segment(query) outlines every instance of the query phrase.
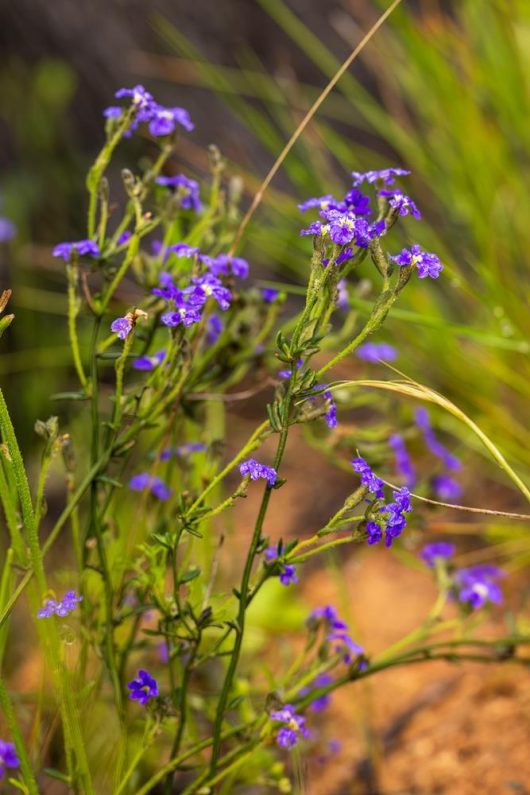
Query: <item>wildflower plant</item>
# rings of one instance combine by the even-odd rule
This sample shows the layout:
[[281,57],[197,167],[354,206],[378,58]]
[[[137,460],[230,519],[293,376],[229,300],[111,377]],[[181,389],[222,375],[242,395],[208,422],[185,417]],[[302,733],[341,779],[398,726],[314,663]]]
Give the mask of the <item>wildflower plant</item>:
[[[282,469],[292,427],[318,428],[331,459],[344,451],[335,441],[341,432],[343,391],[349,386],[332,380],[341,361],[362,369],[396,358],[395,347],[370,341],[406,287],[417,278],[416,290],[444,274],[438,257],[414,244],[398,253],[391,234],[397,223],[418,223],[420,211],[401,186],[409,173],[399,167],[353,174],[344,196],[309,198],[300,208],[315,216],[300,232],[307,239],[307,289],[301,309],[281,321],[282,291],[254,284],[251,265],[236,253],[240,186],[226,177],[224,161],[215,147],[210,150],[210,174],[204,182],[174,172],[173,157],[181,135],[190,135],[194,123],[182,107],[162,107],[141,85],[115,93],[120,103],[104,110],[106,141],[87,177],[88,207],[86,239],[58,244],[52,253],[65,267],[68,301],[68,330],[79,391],[57,396],[82,416],[77,439],[60,430],[56,416],[35,426],[42,442],[41,467],[33,494],[4,398],[0,396],[1,461],[0,490],[8,542],[1,580],[1,655],[19,597],[26,591],[42,649],[45,678],[50,687],[41,718],[42,731],[26,732],[26,714],[0,678],[0,699],[7,735],[0,742],[0,774],[7,774],[31,795],[38,793],[50,774],[78,794],[210,793],[221,781],[232,787],[262,780],[263,771],[275,768],[275,789],[289,792],[289,752],[319,739],[311,714],[326,709],[334,691],[392,666],[432,659],[525,660],[518,650],[528,640],[515,634],[491,642],[458,633],[435,643],[430,640],[443,609],[459,609],[460,622],[502,599],[500,569],[491,565],[456,567],[456,549],[446,542],[429,545],[421,557],[438,582],[439,598],[422,626],[394,652],[372,657],[368,643],[359,644],[332,604],[307,612],[305,653],[285,671],[275,659],[271,683],[258,676],[258,659],[245,647],[251,605],[277,581],[290,594],[303,587],[305,561],[344,544],[398,546],[420,511],[411,490],[421,479],[396,421],[386,444],[388,459],[368,460],[360,439],[348,437],[342,462],[351,470],[351,491],[324,525],[302,538],[279,539],[267,519],[277,491],[290,488]],[[240,383],[265,369],[274,386],[265,417],[235,454],[229,456],[219,437],[225,402]],[[334,323],[347,308],[348,289],[368,273],[381,289],[366,323],[335,348]],[[238,510],[239,500],[260,492],[255,519],[240,550],[231,539],[231,567],[219,567],[224,532],[218,517]],[[143,133],[159,150],[142,172],[122,171],[122,184],[110,184],[105,174],[117,147]],[[421,411],[410,430],[444,466],[444,478],[461,464],[437,438],[427,414]],[[43,534],[47,477],[53,462],[61,462],[67,491],[64,508]],[[104,724],[113,749],[106,768],[88,735],[95,715]],[[49,553],[59,540],[72,547],[74,565],[59,572],[50,565]],[[65,741],[51,774],[46,756],[49,735]],[[401,486],[387,482],[395,458]],[[69,586],[61,599],[52,589],[56,580]],[[66,650],[65,633],[76,638],[75,653]],[[0,323],[3,332],[14,318],[6,315]],[[360,378],[353,386],[382,384]]]

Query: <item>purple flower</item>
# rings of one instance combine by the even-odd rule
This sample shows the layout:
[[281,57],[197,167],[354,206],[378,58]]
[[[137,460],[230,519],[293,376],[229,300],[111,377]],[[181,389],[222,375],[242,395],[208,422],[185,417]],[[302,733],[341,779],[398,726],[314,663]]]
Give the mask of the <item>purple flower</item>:
[[15,745],[6,741],[0,740],[0,781],[4,777],[6,769],[16,769],[20,767],[20,762],[16,752]]
[[190,133],[194,129],[194,125],[187,110],[181,107],[167,108],[156,104],[152,109],[151,116],[149,123],[149,130],[150,134],[156,137],[165,136],[173,133],[177,126],[180,126]]
[[329,236],[332,241],[338,245],[345,245],[354,241],[357,246],[364,248],[368,247],[375,234],[372,230],[372,228],[365,219],[357,217],[353,212],[349,211],[342,212],[338,210],[331,209],[322,211],[321,214],[327,222],[325,225],[321,225],[320,234]]
[[225,311],[229,308],[232,297],[230,290],[223,286],[222,282],[215,276],[214,277],[210,272],[199,277],[192,279],[193,286],[186,291],[190,296],[194,304],[204,304],[209,297],[212,297],[218,304],[221,310]]
[[435,568],[436,562],[437,559],[446,560],[453,556],[456,549],[454,544],[446,542],[434,542],[423,547],[420,554],[420,557],[429,568]]
[[168,246],[165,252],[164,258],[164,262],[167,261],[171,253],[174,253],[178,258],[182,257],[186,257],[191,258],[196,255],[199,254],[200,250],[198,247],[189,246],[188,244],[184,243],[179,243],[174,245]]
[[[337,412],[337,408],[335,400],[331,391],[326,385],[316,385],[313,389],[324,390],[320,393],[323,399],[327,401],[327,410],[324,419],[329,429],[332,429],[338,426]],[[315,400],[315,397],[310,399]]]
[[349,297],[347,287],[347,283],[345,279],[340,279],[337,285],[337,307],[341,309],[349,309]]
[[83,597],[77,595],[75,591],[72,590],[65,593],[63,599],[58,601],[50,599],[46,600],[44,606],[38,611],[37,616],[39,618],[48,618],[55,614],[60,617],[64,617],[76,609],[78,603],[82,601]]
[[137,678],[129,682],[127,686],[131,692],[129,694],[129,699],[138,701],[143,706],[145,706],[151,698],[156,698],[159,693],[157,681],[145,670],[140,669],[138,672]]
[[81,256],[86,256],[97,257],[101,254],[97,243],[89,239],[85,239],[75,242],[66,242],[56,245],[52,252],[52,256],[57,257],[62,257],[65,262],[69,261],[73,252],[75,252]]
[[182,174],[171,176],[161,176],[156,179],[157,184],[165,186],[178,188],[178,193],[180,197],[180,204],[183,209],[189,209],[199,213],[202,208],[202,204],[200,198],[200,187],[197,181],[189,178]]
[[332,208],[339,208],[339,205],[332,195],[329,194],[324,196],[310,198],[297,206],[301,212],[305,212],[309,209],[316,208],[320,210]]
[[279,294],[278,290],[268,287],[264,287],[261,292],[264,303],[273,303],[277,298]]
[[389,437],[389,443],[393,450],[395,455],[396,468],[402,477],[404,478],[405,484],[408,488],[412,488],[416,482],[416,472],[402,436],[398,434],[394,434]]
[[[281,584],[286,586],[300,582],[296,573],[296,567],[292,564],[287,564],[282,561],[277,561],[280,568],[279,579]],[[268,562],[272,563],[278,560],[278,550],[274,547],[269,547],[264,552],[264,556],[267,561]]]
[[357,357],[364,361],[376,363],[380,360],[387,361],[392,361],[396,360],[398,354],[394,347],[385,343],[374,343],[368,342],[360,345],[356,350]]
[[446,468],[453,471],[459,471],[461,468],[461,463],[459,459],[451,453],[438,441],[430,423],[428,410],[423,407],[419,407],[416,411],[416,423],[422,432],[426,444],[429,450],[436,456],[442,460]]
[[378,498],[384,498],[383,481],[375,475],[373,471],[364,459],[359,457],[350,461],[355,472],[361,475],[361,484],[367,487],[368,491],[373,494]]
[[157,645],[158,655],[160,660],[163,664],[167,664],[169,661],[169,650],[168,646],[167,641],[162,641]]
[[106,118],[117,118],[121,117],[124,109],[120,106],[109,106],[103,110],[103,116]]
[[390,548],[394,539],[400,536],[407,524],[405,514],[412,510],[410,495],[409,491],[405,486],[397,491],[393,491],[394,502],[388,504],[379,510],[383,514],[385,522],[385,546]]
[[411,265],[416,266],[419,278],[431,277],[436,279],[444,268],[436,254],[425,252],[420,245],[416,244],[409,249],[404,249],[398,254],[389,258],[402,267]]
[[166,355],[166,351],[159,351],[153,356],[142,356],[133,360],[132,365],[133,369],[144,371],[151,371],[160,365],[164,360]]
[[472,609],[478,609],[488,603],[502,604],[503,599],[502,592],[495,581],[504,576],[504,572],[496,566],[485,564],[481,564],[469,568],[461,569],[455,573],[455,581],[459,590],[458,594],[458,598],[461,602],[469,604]]
[[[322,673],[317,676],[310,685],[305,687],[300,690],[299,695],[302,696],[309,694],[314,690],[327,686],[333,682],[333,677],[327,673]],[[326,693],[313,700],[309,708],[312,712],[319,712],[325,709],[329,704],[331,700],[331,693]]]
[[421,221],[421,214],[416,205],[411,198],[397,190],[381,190],[377,195],[388,198],[390,207],[400,216],[405,216],[409,215]]
[[370,215],[372,211],[370,207],[370,198],[355,188],[354,188],[345,195],[344,200],[347,207],[357,215]]
[[248,459],[239,465],[239,471],[242,476],[250,476],[250,479],[254,481],[261,478],[267,480],[269,486],[271,487],[276,483],[278,476],[276,470],[273,468],[260,463],[254,459]]
[[208,255],[201,255],[200,259],[206,266],[214,276],[234,276],[243,279],[247,278],[249,273],[249,267],[248,263],[245,259],[238,257],[232,257],[227,254],[223,253],[212,257]]
[[161,479],[157,477],[149,475],[148,473],[139,473],[131,478],[128,485],[131,490],[136,491],[141,491],[148,490],[153,496],[162,501],[168,500],[172,494],[172,489]]
[[207,325],[207,330],[206,341],[209,345],[213,345],[217,341],[223,330],[223,322],[219,316],[214,314],[208,318]]
[[133,234],[128,230],[124,230],[119,236],[116,241],[116,245],[119,246],[126,244],[131,238]]
[[[280,378],[287,379],[291,377],[291,370],[287,369],[282,370],[278,371],[278,375]],[[295,364],[295,370],[298,370],[302,367],[303,363],[303,359],[299,359]]]
[[455,480],[449,476],[441,474],[432,478],[432,486],[438,498],[443,501],[456,500],[462,495],[462,486]]
[[119,339],[124,340],[127,338],[131,331],[133,326],[130,317],[126,316],[115,319],[110,326],[112,332],[116,333]]
[[160,455],[160,460],[165,461],[170,459],[174,455],[180,458],[184,458],[191,454],[198,452],[203,452],[208,448],[204,443],[186,443],[175,448],[165,448]]
[[4,217],[0,217],[0,243],[4,243],[8,242],[14,238],[16,234],[16,228],[14,224],[9,219]]
[[364,652],[363,648],[354,641],[349,633],[348,626],[345,622],[339,619],[336,610],[333,606],[330,605],[314,609],[310,615],[310,619],[321,620],[326,624],[326,640],[334,646],[334,653],[344,653],[344,662],[348,663],[351,662],[352,656],[361,656]]
[[389,168],[385,169],[369,171],[364,173],[360,172],[351,172],[354,179],[353,186],[356,187],[366,181],[370,184],[379,181],[388,186],[394,184],[396,176],[408,176],[411,172],[407,170],[399,168]]
[[271,720],[277,722],[284,724],[279,730],[276,737],[277,744],[283,748],[290,749],[296,745],[301,737],[308,738],[310,733],[305,724],[305,718],[295,712],[295,708],[291,704],[286,704],[281,709],[272,711],[270,715]]

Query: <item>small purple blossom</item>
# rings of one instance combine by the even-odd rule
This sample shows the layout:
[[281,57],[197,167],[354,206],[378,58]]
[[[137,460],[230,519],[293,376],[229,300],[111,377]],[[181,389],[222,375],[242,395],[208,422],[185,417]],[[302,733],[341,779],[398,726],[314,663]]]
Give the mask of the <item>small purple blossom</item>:
[[225,311],[229,308],[232,297],[230,290],[223,286],[222,282],[215,276],[210,273],[208,273],[193,279],[192,280],[193,287],[188,288],[187,292],[190,296],[193,303],[198,304],[204,304],[210,296],[217,302],[221,310]]
[[247,261],[240,257],[234,257],[224,253],[212,257],[208,255],[201,255],[200,259],[206,266],[214,276],[218,277],[223,276],[234,276],[243,279],[247,279],[249,272],[249,265]]
[[424,251],[420,245],[416,244],[409,249],[404,249],[397,255],[389,257],[401,267],[414,265],[417,269],[419,279],[428,277],[436,279],[443,269],[443,265],[435,254]]
[[6,243],[12,240],[15,236],[17,231],[15,226],[12,221],[4,217],[0,217],[0,243]]
[[239,465],[239,471],[242,476],[250,476],[251,480],[265,479],[271,487],[276,483],[278,476],[276,470],[253,459],[248,459]]
[[462,494],[462,486],[453,478],[447,475],[443,474],[433,477],[431,482],[435,493],[438,498],[443,501],[451,501],[459,499]]
[[166,501],[172,496],[172,489],[161,479],[155,476],[152,476],[147,473],[139,473],[131,478],[128,485],[131,490],[136,491],[141,491],[148,490],[153,496],[162,501]]
[[308,199],[302,203],[298,204],[298,208],[301,212],[305,212],[309,209],[316,208],[320,210],[332,208],[338,208],[339,204],[332,195],[329,194],[321,197],[313,197]]
[[349,309],[349,297],[347,287],[347,283],[345,279],[340,279],[337,285],[337,307],[341,309]]
[[354,188],[345,195],[344,200],[347,207],[357,215],[369,215],[373,212],[370,207],[370,197],[355,188]]
[[76,609],[78,603],[82,601],[83,597],[77,595],[75,591],[72,590],[65,593],[63,599],[58,601],[50,599],[46,600],[44,606],[38,611],[37,616],[39,618],[48,618],[54,615],[61,617],[65,617]]
[[126,244],[131,239],[132,235],[132,233],[128,230],[124,230],[118,237],[116,241],[116,245],[119,246]]
[[270,712],[270,720],[284,724],[279,730],[276,736],[276,741],[279,746],[283,748],[290,749],[298,743],[301,737],[308,738],[310,735],[305,723],[305,718],[295,712],[294,706],[287,704],[280,709]]
[[222,332],[224,327],[223,322],[219,316],[214,314],[208,318],[207,325],[207,330],[206,341],[209,345],[213,345],[218,339]]
[[384,498],[384,483],[380,478],[376,476],[371,468],[363,458],[359,457],[352,460],[351,463],[353,468],[356,473],[360,474],[361,478],[361,484],[367,487],[368,491],[373,494],[378,498]]
[[376,343],[368,342],[360,345],[355,351],[358,358],[364,361],[369,362],[376,363],[380,360],[385,361],[392,361],[396,360],[398,355],[396,349],[391,345],[384,343]]
[[149,700],[158,696],[159,692],[157,681],[146,671],[142,669],[138,670],[137,678],[126,684],[130,691],[129,695],[129,699],[138,701],[140,705],[145,706],[149,701]]
[[266,287],[261,290],[262,297],[264,302],[268,304],[273,303],[277,298],[279,294],[278,290],[274,288]]
[[0,780],[3,778],[7,769],[16,769],[20,767],[20,762],[14,744],[0,739]]
[[429,412],[423,407],[418,407],[415,415],[416,419],[416,423],[422,432],[426,444],[429,450],[436,456],[441,459],[447,469],[454,471],[459,471],[462,465],[459,459],[447,450],[443,444],[438,441],[430,423]]
[[387,169],[367,171],[368,172],[351,172],[354,179],[353,186],[357,187],[364,182],[371,184],[379,181],[388,186],[394,184],[396,177],[403,176],[408,176],[411,172],[407,170],[399,168],[387,168]]
[[127,338],[131,331],[133,326],[131,318],[128,316],[123,316],[125,317],[120,317],[114,320],[111,325],[110,328],[112,332],[116,333],[119,339],[124,340]]
[[348,625],[338,617],[336,610],[333,606],[329,605],[323,607],[314,609],[310,615],[310,619],[319,621],[323,621],[326,626],[326,639],[333,647],[335,653],[344,653],[344,662],[349,664],[353,656],[357,657],[364,653],[363,648],[353,640],[349,632]]
[[504,576],[504,572],[496,566],[485,564],[481,564],[469,568],[461,569],[455,573],[455,580],[458,590],[458,600],[468,605],[473,609],[478,609],[488,603],[501,604],[503,600],[502,592],[496,581]]
[[172,448],[165,448],[160,455],[160,461],[167,461],[173,456],[180,458],[184,458],[194,453],[206,451],[207,447],[204,443],[186,443],[185,444]]
[[194,129],[194,125],[187,110],[180,107],[167,108],[159,105],[155,105],[152,110],[148,128],[151,135],[158,137],[165,136],[173,133],[178,125],[190,133]]
[[200,212],[202,208],[202,204],[200,198],[200,187],[197,181],[189,178],[182,174],[170,176],[161,176],[156,179],[157,184],[168,187],[177,188],[180,199],[180,204],[183,209],[189,209],[195,212]]
[[420,556],[424,563],[430,568],[435,568],[436,560],[447,560],[453,556],[456,549],[454,544],[446,542],[433,542],[423,547],[421,551]]
[[[322,673],[317,676],[310,685],[305,687],[300,690],[299,695],[302,696],[310,694],[314,690],[327,686],[333,682],[333,677],[327,673]],[[313,700],[309,708],[312,712],[319,712],[328,707],[331,700],[331,693],[326,693]]]
[[121,117],[124,109],[120,106],[109,106],[103,110],[103,116],[108,119]]
[[389,190],[383,190],[378,193],[378,195],[388,198],[390,207],[401,217],[409,215],[421,221],[421,213],[411,198],[397,190],[387,191]]
[[394,451],[396,467],[399,473],[403,478],[407,487],[412,488],[416,482],[416,472],[402,436],[398,434],[394,434],[389,437],[389,444]]
[[160,365],[164,360],[166,356],[166,351],[160,351],[152,356],[142,356],[133,360],[132,365],[133,369],[141,371],[151,371]]
[[65,242],[56,245],[52,252],[52,256],[57,257],[61,257],[66,262],[70,261],[73,251],[80,256],[98,257],[100,253],[99,247],[95,241],[89,239],[85,239],[75,242]]
[[166,248],[164,256],[164,264],[172,253],[179,258],[184,257],[191,258],[200,253],[200,249],[197,247],[191,246],[185,243],[180,243],[171,245]]
[[[280,568],[279,579],[280,583],[285,586],[288,586],[292,584],[297,584],[299,580],[297,575],[295,566],[292,564],[287,564],[279,560],[278,564]],[[273,547],[269,547],[264,552],[264,556],[267,562],[272,563],[278,560],[279,556],[277,548]]]

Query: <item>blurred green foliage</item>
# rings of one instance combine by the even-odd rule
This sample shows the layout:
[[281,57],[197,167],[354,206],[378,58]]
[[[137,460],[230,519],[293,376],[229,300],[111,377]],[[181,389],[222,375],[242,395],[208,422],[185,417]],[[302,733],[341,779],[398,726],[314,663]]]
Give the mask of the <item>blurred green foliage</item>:
[[[363,52],[362,69],[354,68],[342,79],[333,96],[285,161],[284,170],[291,187],[266,193],[265,206],[251,227],[248,242],[254,259],[275,266],[279,277],[298,280],[305,266],[306,246],[297,233],[303,223],[291,194],[298,200],[347,186],[349,171],[399,164],[413,170],[410,192],[420,205],[426,220],[408,224],[408,240],[418,242],[442,256],[447,266],[439,285],[408,291],[403,307],[392,314],[388,326],[402,353],[398,366],[444,393],[472,415],[526,476],[530,473],[530,432],[526,426],[530,369],[528,335],[528,306],[530,230],[527,220],[530,211],[529,178],[530,34],[530,5],[523,1],[462,0],[445,14],[434,4],[423,4],[416,15],[404,3]],[[157,18],[157,28],[170,49],[192,62],[201,84],[217,93],[260,142],[266,152],[275,157],[328,78],[333,76],[341,62],[282,0],[258,0],[263,8],[322,73],[322,82],[314,87],[299,83],[291,71],[272,76],[243,45],[239,54],[241,69],[235,70],[212,64],[167,20]],[[330,19],[352,49],[360,37],[359,28],[348,13]]]

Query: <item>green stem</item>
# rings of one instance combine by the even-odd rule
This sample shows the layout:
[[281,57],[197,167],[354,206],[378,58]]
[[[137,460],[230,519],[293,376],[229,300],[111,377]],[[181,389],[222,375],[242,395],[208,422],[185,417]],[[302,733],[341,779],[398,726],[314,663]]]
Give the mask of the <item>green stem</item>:
[[21,732],[6,688],[2,679],[0,677],[0,706],[11,736],[14,742],[19,760],[24,783],[26,786],[30,795],[39,795],[39,789],[30,764],[29,758]]

